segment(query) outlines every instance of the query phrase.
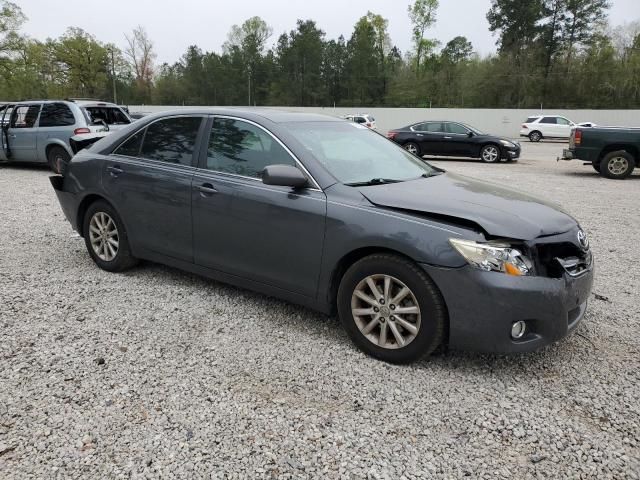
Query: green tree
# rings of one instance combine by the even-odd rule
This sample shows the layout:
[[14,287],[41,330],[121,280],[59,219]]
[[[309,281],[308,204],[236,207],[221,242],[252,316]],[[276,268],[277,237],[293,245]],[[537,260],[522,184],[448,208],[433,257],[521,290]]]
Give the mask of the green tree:
[[469,60],[473,52],[473,46],[471,42],[469,42],[467,38],[463,36],[457,36],[447,43],[441,53],[442,58],[450,63],[457,64]]
[[605,21],[610,4],[608,0],[566,0],[565,8],[566,12],[563,22],[563,33],[564,45],[566,52],[566,63],[569,64],[576,49],[590,45],[597,36],[598,31]]
[[226,54],[232,56],[237,56],[240,61],[247,80],[248,104],[252,104],[252,99],[254,99],[259,76],[264,76],[264,72],[260,64],[263,57],[266,41],[272,36],[273,30],[266,22],[259,17],[255,16],[247,20],[240,26],[234,25],[228,35],[227,41],[222,48]]
[[60,72],[65,80],[69,94],[82,96],[99,97],[105,93],[108,77],[107,69],[109,62],[107,49],[90,34],[81,29],[71,27],[66,32],[53,46],[55,57],[60,67]]
[[412,34],[415,51],[415,67],[416,73],[419,77],[421,73],[421,65],[426,56],[428,56],[437,45],[437,41],[425,38],[426,32],[436,21],[436,13],[439,6],[439,0],[416,0],[413,4],[408,7],[409,17],[413,26]]

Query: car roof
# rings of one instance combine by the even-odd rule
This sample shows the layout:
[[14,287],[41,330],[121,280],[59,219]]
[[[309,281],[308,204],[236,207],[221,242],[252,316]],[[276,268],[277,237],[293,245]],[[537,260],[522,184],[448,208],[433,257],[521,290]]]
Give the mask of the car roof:
[[151,119],[175,115],[215,115],[240,116],[249,119],[253,117],[260,117],[276,123],[305,122],[335,122],[342,121],[341,119],[327,115],[311,113],[304,113],[280,110],[269,108],[244,108],[240,107],[236,108],[197,107],[193,108],[182,109],[159,112],[143,117]]

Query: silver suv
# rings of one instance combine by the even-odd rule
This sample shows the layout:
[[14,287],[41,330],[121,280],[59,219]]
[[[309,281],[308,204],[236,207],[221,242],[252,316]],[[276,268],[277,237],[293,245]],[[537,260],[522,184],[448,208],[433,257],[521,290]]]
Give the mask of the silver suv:
[[39,163],[47,163],[54,172],[58,173],[62,171],[73,155],[69,140],[73,135],[103,131],[117,130],[130,124],[132,120],[124,109],[115,104],[92,100],[73,100],[69,101],[51,100],[40,100],[6,104],[0,110],[0,123],[2,127],[0,161]]

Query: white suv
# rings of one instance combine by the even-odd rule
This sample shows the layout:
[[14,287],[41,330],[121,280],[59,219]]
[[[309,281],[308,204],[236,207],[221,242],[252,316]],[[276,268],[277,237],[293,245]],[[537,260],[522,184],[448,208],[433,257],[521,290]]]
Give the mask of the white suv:
[[361,124],[371,129],[377,129],[376,122],[375,118],[368,114],[355,114],[353,115],[349,115],[342,117],[345,119],[356,123]]
[[569,139],[572,129],[576,124],[563,116],[555,115],[541,115],[529,117],[523,125],[519,135],[522,137],[528,137],[531,142],[538,142],[544,138],[557,139]]

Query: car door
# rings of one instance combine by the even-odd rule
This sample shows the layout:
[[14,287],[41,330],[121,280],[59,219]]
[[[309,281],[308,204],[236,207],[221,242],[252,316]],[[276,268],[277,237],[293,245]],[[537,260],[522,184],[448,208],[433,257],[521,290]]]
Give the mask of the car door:
[[14,107],[10,120],[8,129],[5,141],[8,145],[7,154],[10,160],[21,162],[35,162],[39,161],[37,154],[37,144],[38,122],[41,106],[40,104],[19,104]]
[[471,157],[476,156],[478,152],[475,152],[475,143],[472,137],[469,136],[470,130],[461,124],[453,122],[445,122],[444,127],[445,125],[446,134],[444,138],[447,151],[447,154],[452,156]]
[[107,158],[102,175],[104,187],[115,207],[122,217],[132,244],[135,248],[189,262],[193,262],[193,251],[191,215],[191,186],[199,137],[202,133],[201,125],[206,116],[172,116],[157,120],[127,139]]
[[[74,115],[69,106],[62,102],[58,103],[46,103],[42,106],[38,126],[39,126],[37,135],[40,154],[44,154],[43,147],[55,140],[62,141],[69,145],[69,138],[73,135],[76,122]],[[42,160],[47,160],[43,156]]]
[[563,117],[556,117],[557,125],[557,138],[564,138],[568,139],[570,136],[572,128],[575,126],[571,121]]
[[543,137],[554,138],[558,137],[559,134],[557,126],[557,118],[555,117],[546,116],[541,119],[539,123],[541,133],[542,133]]
[[311,187],[294,191],[289,187],[267,186],[260,179],[262,170],[267,166],[277,164],[300,166],[289,151],[268,131],[255,123],[240,119],[217,116],[210,121],[210,133],[206,149],[202,151],[199,166],[193,178],[193,222],[195,262],[199,265],[313,298],[316,294],[323,246],[326,216],[326,196],[313,182]]
[[444,155],[443,150],[445,149],[444,140],[445,134],[442,122],[426,122],[412,127],[415,134],[423,155]]

